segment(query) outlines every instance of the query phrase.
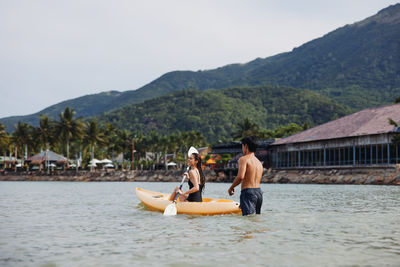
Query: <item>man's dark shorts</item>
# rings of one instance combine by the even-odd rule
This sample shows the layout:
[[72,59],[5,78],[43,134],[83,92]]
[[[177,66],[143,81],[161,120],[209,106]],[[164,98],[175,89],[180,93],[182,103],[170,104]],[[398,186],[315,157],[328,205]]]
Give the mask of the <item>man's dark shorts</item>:
[[241,191],[240,200],[240,205],[242,212],[242,216],[248,215],[255,214],[260,214],[261,212],[261,208],[263,200],[263,193],[260,188],[246,188]]

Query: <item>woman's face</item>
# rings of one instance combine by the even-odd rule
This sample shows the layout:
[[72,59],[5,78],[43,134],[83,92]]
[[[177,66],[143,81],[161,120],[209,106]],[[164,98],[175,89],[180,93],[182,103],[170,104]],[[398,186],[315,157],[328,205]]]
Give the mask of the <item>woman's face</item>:
[[193,155],[193,153],[188,159],[188,164],[191,166],[196,166],[198,161],[197,161]]

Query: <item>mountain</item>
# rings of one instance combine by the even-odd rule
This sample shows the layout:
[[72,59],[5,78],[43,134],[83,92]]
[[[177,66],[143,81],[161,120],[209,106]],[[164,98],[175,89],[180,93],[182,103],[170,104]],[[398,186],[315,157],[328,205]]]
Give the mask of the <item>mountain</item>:
[[97,94],[88,95],[73,99],[61,102],[55,105],[53,105],[39,112],[30,115],[24,116],[14,116],[1,119],[0,118],[0,122],[7,126],[7,132],[13,132],[13,126],[21,121],[38,127],[40,118],[38,117],[42,114],[47,116],[53,119],[58,119],[58,115],[65,110],[65,107],[68,106],[76,111],[78,117],[88,117],[100,114],[104,112],[104,110],[110,110],[109,104],[114,99],[121,95],[121,92],[115,91],[111,91],[107,92],[104,92]]
[[209,141],[213,142],[220,138],[231,138],[238,124],[247,117],[264,129],[273,129],[281,125],[285,125],[293,122],[301,125],[306,122],[310,125],[317,125],[337,118],[347,114],[350,110],[326,97],[312,91],[278,86],[256,86],[258,87],[232,88],[215,90],[184,90],[148,100],[140,104],[130,105],[95,118],[102,123],[111,123],[121,129],[127,129],[131,131],[139,131],[143,133],[148,133],[153,130],[161,134],[169,134],[176,131],[198,130],[204,134]]
[[98,114],[122,107],[127,105],[141,103],[146,100],[180,90],[189,89],[220,89],[232,87],[266,85],[280,85],[313,90],[333,99],[342,104],[350,106],[353,111],[368,107],[391,103],[400,93],[400,3],[383,9],[375,15],[356,23],[342,27],[329,33],[322,37],[311,41],[291,51],[263,59],[259,58],[245,64],[233,64],[212,70],[200,71],[173,71],[136,90],[126,91],[121,93],[115,92],[110,93],[112,97],[104,97],[106,93],[69,100],[51,107],[32,115],[6,118],[0,119],[0,122],[8,126],[7,130],[12,130],[12,125],[19,120],[27,122],[38,122],[38,114],[48,114],[54,118],[68,105],[76,110],[79,116],[85,117]]
[[172,72],[165,75],[146,86],[136,91],[126,92],[125,102],[137,103],[138,95],[147,97],[160,95],[176,90],[193,88],[200,89],[219,89],[234,86],[250,86],[266,84],[291,86],[297,88],[305,88],[317,91],[357,110],[368,107],[393,102],[395,96],[400,96],[400,3],[379,11],[376,15],[354,24],[345,26],[296,48],[292,51],[263,59],[259,58],[246,64],[234,64],[213,70],[193,72]]
[[281,85],[314,90],[334,99],[355,109],[359,109],[392,102],[394,96],[400,95],[400,4],[396,4],[380,11],[375,15],[360,22],[345,26],[329,33],[322,37],[311,41],[297,48],[292,51],[263,59],[259,58],[245,64],[233,64],[212,70],[202,71],[175,71],[166,74],[138,90],[125,92],[118,98],[114,100],[114,107],[129,104],[139,103],[147,99],[183,89],[219,89],[236,86],[251,86],[267,84],[274,85]]

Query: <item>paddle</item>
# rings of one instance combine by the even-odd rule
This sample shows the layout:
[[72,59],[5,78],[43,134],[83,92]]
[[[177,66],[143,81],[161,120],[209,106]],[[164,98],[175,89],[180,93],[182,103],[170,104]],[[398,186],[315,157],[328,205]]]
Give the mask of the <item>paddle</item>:
[[[176,203],[177,198],[179,194],[179,192],[177,192],[174,200],[173,203],[169,204],[164,211],[164,213],[163,215],[169,216],[173,216],[177,214]],[[196,153],[198,154],[199,153],[196,148],[192,147],[191,146],[188,152],[188,154],[189,158],[191,154]],[[185,179],[185,175],[184,175],[180,184],[179,189],[180,191],[181,189]],[[188,172],[190,168],[190,166],[188,166],[186,170],[186,172]]]
[[[177,214],[176,203],[177,197],[178,199],[179,192],[177,192],[174,200],[173,203],[168,205],[165,210],[163,215],[169,216],[173,216]],[[179,190],[181,190],[183,184],[186,177],[183,174],[183,177],[179,187]],[[191,167],[187,167],[186,172],[188,172],[190,168]]]

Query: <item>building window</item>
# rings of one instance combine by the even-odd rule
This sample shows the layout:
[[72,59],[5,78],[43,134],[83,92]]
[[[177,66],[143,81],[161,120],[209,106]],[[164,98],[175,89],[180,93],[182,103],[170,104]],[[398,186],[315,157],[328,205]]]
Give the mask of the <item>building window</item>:
[[385,144],[383,144],[381,145],[382,149],[382,164],[388,163],[387,162],[388,158],[387,153],[388,149],[387,151],[387,145]]
[[386,164],[388,164],[389,160],[389,154],[388,156],[389,151],[389,147],[388,144],[382,144],[383,155],[382,156],[383,162],[381,163]]
[[371,148],[372,151],[371,156],[372,160],[372,164],[377,164],[377,147],[376,145],[372,145]]
[[396,164],[398,163],[398,159],[396,151],[396,145],[394,144],[390,144],[390,164]]

